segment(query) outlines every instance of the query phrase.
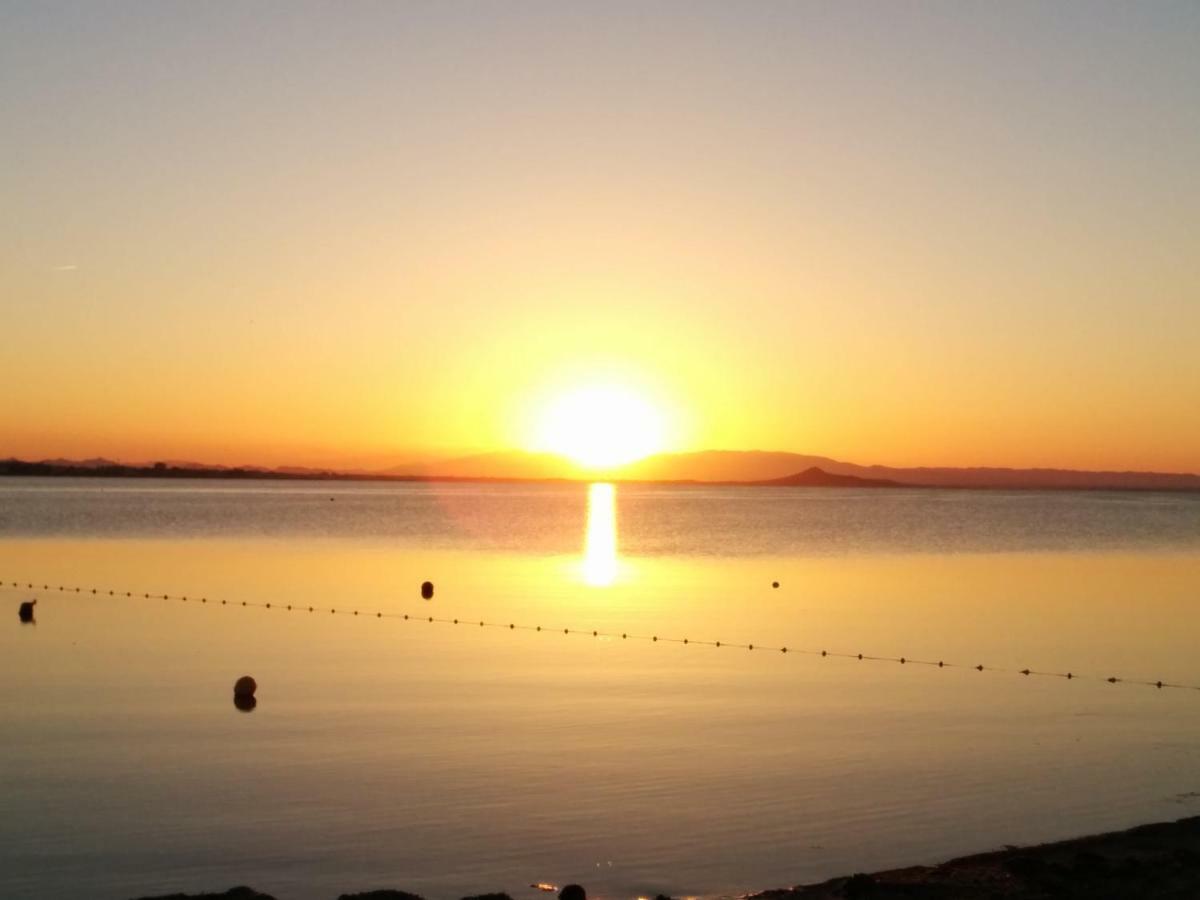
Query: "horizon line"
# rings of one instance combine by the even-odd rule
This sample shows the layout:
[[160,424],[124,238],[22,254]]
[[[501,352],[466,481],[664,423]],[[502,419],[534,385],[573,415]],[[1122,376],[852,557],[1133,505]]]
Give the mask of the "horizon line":
[[[749,478],[743,479],[656,478],[632,477],[621,473],[655,458],[699,456],[706,454],[770,454],[826,460],[830,463],[867,470],[883,470],[892,472],[1054,474],[1078,476],[1111,476],[1200,479],[1200,472],[1132,469],[1082,469],[1058,466],[948,465],[917,465],[899,466],[877,463],[855,463],[824,455],[780,450],[742,450],[708,449],[692,451],[667,451],[656,453],[617,466],[588,468],[564,455],[548,451],[502,450],[441,457],[412,465],[413,470],[485,456],[522,456],[558,460],[571,474],[548,475],[490,475],[483,472],[457,475],[398,471],[404,465],[374,468],[321,465],[282,464],[273,466],[251,463],[232,464],[172,459],[133,462],[101,456],[78,459],[59,456],[25,460],[14,455],[0,458],[0,464],[63,467],[86,471],[106,467],[117,467],[148,472],[161,468],[181,473],[229,472],[316,479],[327,477],[364,480],[562,482],[615,481],[634,483],[717,484],[752,484],[774,479]],[[819,466],[810,464],[781,477],[789,477]]]

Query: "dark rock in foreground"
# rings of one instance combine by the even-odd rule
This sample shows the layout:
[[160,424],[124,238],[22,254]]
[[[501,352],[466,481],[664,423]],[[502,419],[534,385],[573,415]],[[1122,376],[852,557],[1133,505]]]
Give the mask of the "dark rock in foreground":
[[273,897],[259,892],[249,887],[239,886],[220,893],[185,894],[181,893],[151,897],[140,898],[140,900],[277,900]]
[[425,900],[418,895],[398,890],[385,889],[339,895],[338,900]]
[[1200,816],[1169,823],[1152,824],[1123,831],[1024,848],[1009,849],[959,858],[936,866],[922,866],[836,878],[820,884],[762,892],[748,900],[981,900],[1191,900],[1200,896]]

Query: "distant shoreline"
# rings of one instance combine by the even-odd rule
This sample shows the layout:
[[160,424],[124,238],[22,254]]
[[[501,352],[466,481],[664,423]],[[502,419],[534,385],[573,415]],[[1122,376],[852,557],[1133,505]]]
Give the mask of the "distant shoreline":
[[602,481],[620,484],[711,487],[832,487],[874,489],[976,490],[987,491],[1088,491],[1197,494],[1200,488],[1182,486],[1098,485],[1076,484],[927,484],[832,474],[816,467],[782,478],[759,480],[638,479],[597,475],[593,478],[579,477],[508,477],[473,475],[437,475],[342,472],[335,470],[293,471],[252,467],[195,467],[160,464],[145,466],[120,464],[98,465],[81,465],[8,459],[0,461],[0,477],[156,478],[163,479],[372,482],[393,483],[580,484]]

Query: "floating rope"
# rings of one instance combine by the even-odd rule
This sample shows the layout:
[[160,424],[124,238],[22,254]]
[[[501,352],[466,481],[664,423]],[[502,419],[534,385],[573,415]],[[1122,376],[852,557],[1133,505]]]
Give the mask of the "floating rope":
[[[1200,685],[1153,680],[1081,674],[1070,671],[1051,671],[1028,668],[1016,669],[996,666],[914,658],[905,656],[896,657],[787,646],[779,646],[645,634],[504,622],[352,608],[322,607],[301,604],[226,600],[177,594],[143,592],[105,588],[42,584],[40,590],[73,594],[122,597],[199,603],[206,605],[264,609],[273,611],[317,613],[367,618],[400,620],[408,622],[535,632],[539,633],[587,636],[616,640],[693,645],[770,653],[793,654],[830,658],[965,670],[1055,678],[1069,681],[1080,680],[1144,686],[1160,689],[1200,690]],[[35,582],[0,581],[0,590],[36,590],[39,586]]]

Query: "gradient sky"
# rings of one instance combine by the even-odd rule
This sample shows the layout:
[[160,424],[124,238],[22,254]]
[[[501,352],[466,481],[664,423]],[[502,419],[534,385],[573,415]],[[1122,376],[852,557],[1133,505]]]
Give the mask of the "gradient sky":
[[630,386],[665,411],[671,448],[787,449],[876,463],[1200,470],[1200,3],[450,3],[5,3],[0,9],[0,384],[0,457],[90,456],[267,463],[390,464],[430,454],[527,446],[536,409],[561,386],[597,380]]

